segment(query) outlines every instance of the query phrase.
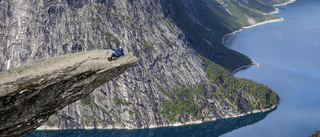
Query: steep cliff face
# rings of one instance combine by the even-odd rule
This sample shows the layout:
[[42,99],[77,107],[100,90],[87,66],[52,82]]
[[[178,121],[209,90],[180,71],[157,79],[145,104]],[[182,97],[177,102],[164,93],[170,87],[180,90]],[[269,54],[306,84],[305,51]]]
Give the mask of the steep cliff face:
[[93,90],[121,74],[134,64],[138,59],[127,53],[126,57],[122,57],[113,62],[106,61],[106,51],[91,51],[65,55],[53,58],[44,59],[15,68],[0,73],[0,116],[1,114],[0,123],[0,136],[4,137],[21,136],[28,134],[44,123],[53,114],[70,103],[74,102],[82,97],[89,95]]
[[[41,128],[57,128],[61,129],[72,128],[143,128],[157,126],[167,126],[175,124],[183,124],[189,122],[209,120],[237,116],[270,107],[278,103],[277,95],[269,89],[259,95],[253,94],[247,90],[253,88],[243,87],[236,89],[230,89],[225,87],[237,83],[231,80],[229,84],[224,84],[224,76],[232,77],[224,69],[208,60],[199,57],[195,46],[191,46],[189,37],[185,37],[193,32],[186,32],[181,30],[172,19],[178,11],[172,11],[177,7],[168,0],[74,0],[61,1],[57,0],[40,0],[18,1],[2,0],[0,4],[0,57],[1,71],[38,59],[70,53],[86,51],[97,49],[104,49],[110,46],[120,46],[140,59],[132,69],[130,69],[122,75],[98,88],[89,96],[81,99],[75,103],[69,105],[50,117],[48,122]],[[226,53],[231,56],[235,54],[218,49],[216,53],[209,49],[213,60],[223,58]],[[260,100],[259,96],[265,95],[275,97],[273,104],[262,105],[265,100]],[[212,76],[208,76],[211,72],[222,72]],[[229,92],[223,93],[227,88]],[[215,44],[210,41],[206,43]]]

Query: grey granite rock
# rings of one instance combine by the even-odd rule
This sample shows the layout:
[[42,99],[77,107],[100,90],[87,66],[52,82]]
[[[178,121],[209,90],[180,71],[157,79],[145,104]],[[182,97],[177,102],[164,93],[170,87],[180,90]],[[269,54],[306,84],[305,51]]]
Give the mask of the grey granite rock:
[[71,103],[78,100],[83,97],[88,95],[96,88],[108,81],[111,80],[124,72],[135,63],[138,59],[126,52],[126,56],[118,58],[116,61],[107,61],[106,56],[112,55],[107,55],[105,51],[98,50],[98,51],[85,52],[70,54],[53,58],[44,59],[37,61],[12,69],[0,73],[0,116],[0,136],[21,136],[31,132],[41,125],[53,114],[62,108]]

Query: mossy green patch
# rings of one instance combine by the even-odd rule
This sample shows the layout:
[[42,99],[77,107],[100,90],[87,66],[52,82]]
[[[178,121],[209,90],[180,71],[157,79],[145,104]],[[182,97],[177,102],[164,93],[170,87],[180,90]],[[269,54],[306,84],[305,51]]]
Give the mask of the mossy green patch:
[[81,104],[84,105],[88,105],[92,102],[91,101],[90,95],[85,97],[84,97],[80,99]]
[[122,99],[118,98],[113,98],[113,101],[116,103],[114,104],[121,105],[119,104],[127,106],[127,102],[126,104]]
[[141,45],[142,48],[146,50],[149,49],[153,49],[153,45],[155,44],[148,41],[144,40],[144,41]]
[[187,113],[194,117],[194,118],[199,119],[201,118],[200,111],[200,109],[196,104],[194,100],[194,92],[193,92],[187,88],[180,89],[176,89],[171,92],[166,91],[165,89],[158,85],[159,90],[168,97],[170,98],[170,100],[166,100],[162,102],[160,111],[159,112],[160,114],[164,114],[166,119],[170,120],[171,121],[177,121],[177,119],[175,117],[179,114]]
[[29,90],[37,87],[41,85],[38,83],[32,83],[30,84],[24,85],[19,87],[16,91],[19,92],[25,90]]
[[54,122],[51,122],[49,119],[46,124],[48,126],[55,126],[56,125],[58,120],[54,120]]

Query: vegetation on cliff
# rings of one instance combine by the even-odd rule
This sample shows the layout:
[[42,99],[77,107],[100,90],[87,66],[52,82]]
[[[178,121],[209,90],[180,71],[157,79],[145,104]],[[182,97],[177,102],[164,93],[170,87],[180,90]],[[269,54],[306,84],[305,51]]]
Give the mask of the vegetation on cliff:
[[[286,2],[286,0],[258,1],[254,0],[246,2],[244,1],[228,1],[212,0],[206,1],[202,0],[198,1],[189,0],[185,1],[177,0],[172,0],[171,3],[173,7],[173,19],[181,29],[185,32],[186,36],[194,49],[197,51],[206,66],[205,72],[210,82],[208,83],[200,83],[213,88],[212,84],[217,84],[218,88],[206,96],[204,95],[206,91],[202,91],[201,86],[198,85],[194,88],[182,86],[184,87],[181,89],[169,90],[158,86],[159,90],[167,96],[169,100],[162,101],[160,113],[165,115],[170,121],[176,121],[178,120],[176,116],[187,113],[196,119],[204,116],[201,113],[206,105],[196,105],[197,96],[204,98],[208,98],[213,95],[220,102],[220,97],[225,100],[231,99],[233,104],[228,105],[236,107],[239,105],[240,99],[236,94],[239,92],[244,92],[255,99],[249,102],[252,109],[259,109],[268,108],[280,102],[280,100],[277,94],[265,85],[257,83],[247,79],[233,77],[231,72],[242,66],[252,64],[252,62],[250,58],[236,51],[230,50],[221,43],[222,38],[227,34],[239,29],[244,26],[252,25],[256,23],[281,18],[268,13],[275,11],[274,4]],[[240,112],[245,112],[244,108],[238,108]]]
[[251,64],[250,58],[236,51],[227,48],[220,42],[224,36],[245,26],[253,25],[254,23],[281,18],[268,13],[276,10],[272,5],[285,2],[288,0],[273,0],[267,1],[255,0],[251,0],[246,3],[243,1],[205,0],[201,0],[197,1],[191,0],[184,1],[180,0],[173,0],[169,2],[173,5],[173,19],[177,24],[185,33],[192,46],[199,54],[220,65],[231,72],[241,66]]
[[[246,112],[245,108],[238,106],[241,105],[246,105],[240,102],[241,97],[237,94],[240,92],[244,92],[241,94],[247,94],[251,96],[246,99],[250,105],[251,110],[257,109],[261,109],[270,108],[275,104],[279,103],[280,99],[276,93],[272,90],[266,86],[247,79],[234,77],[233,75],[222,67],[207,59],[203,57],[201,58],[207,67],[205,71],[209,79],[209,82],[200,83],[195,88],[189,87],[185,87],[181,89],[177,89],[171,90],[164,88],[158,85],[158,89],[165,95],[169,98],[163,100],[159,113],[165,115],[165,118],[173,122],[180,121],[179,116],[186,114],[190,115],[193,119],[197,120],[203,117],[207,117],[201,112],[207,111],[209,104],[208,99],[213,98],[219,102],[227,102],[229,107],[235,107],[238,111],[242,112]],[[214,88],[213,84],[218,84],[218,88],[212,91],[208,91],[203,87],[207,86],[212,89]],[[250,97],[255,98],[250,101]]]
[[216,83],[220,85],[219,87],[221,87],[215,92],[218,94],[222,95],[224,98],[232,96],[235,92],[239,91],[243,91],[256,98],[259,102],[259,104],[251,104],[251,107],[254,109],[268,108],[275,104],[279,103],[280,98],[278,96],[275,92],[266,86],[247,79],[234,77],[231,73],[227,71],[220,66],[207,59],[203,57],[202,58],[202,59],[205,63],[207,67],[205,71],[210,81]]

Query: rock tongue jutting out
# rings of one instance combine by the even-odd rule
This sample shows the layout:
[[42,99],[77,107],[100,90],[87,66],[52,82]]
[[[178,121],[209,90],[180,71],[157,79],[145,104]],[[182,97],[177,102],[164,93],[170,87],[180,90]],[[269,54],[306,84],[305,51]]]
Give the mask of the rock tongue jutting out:
[[44,123],[48,118],[52,114],[69,104],[76,101],[81,98],[88,95],[96,88],[102,85],[123,73],[135,63],[138,59],[127,52],[124,57],[119,57],[116,61],[110,62],[107,59],[106,51],[98,50],[97,51],[83,52],[65,55],[53,58],[44,59],[37,61],[18,67],[0,73],[0,113],[1,117],[0,126],[0,136],[22,136],[31,132]]

